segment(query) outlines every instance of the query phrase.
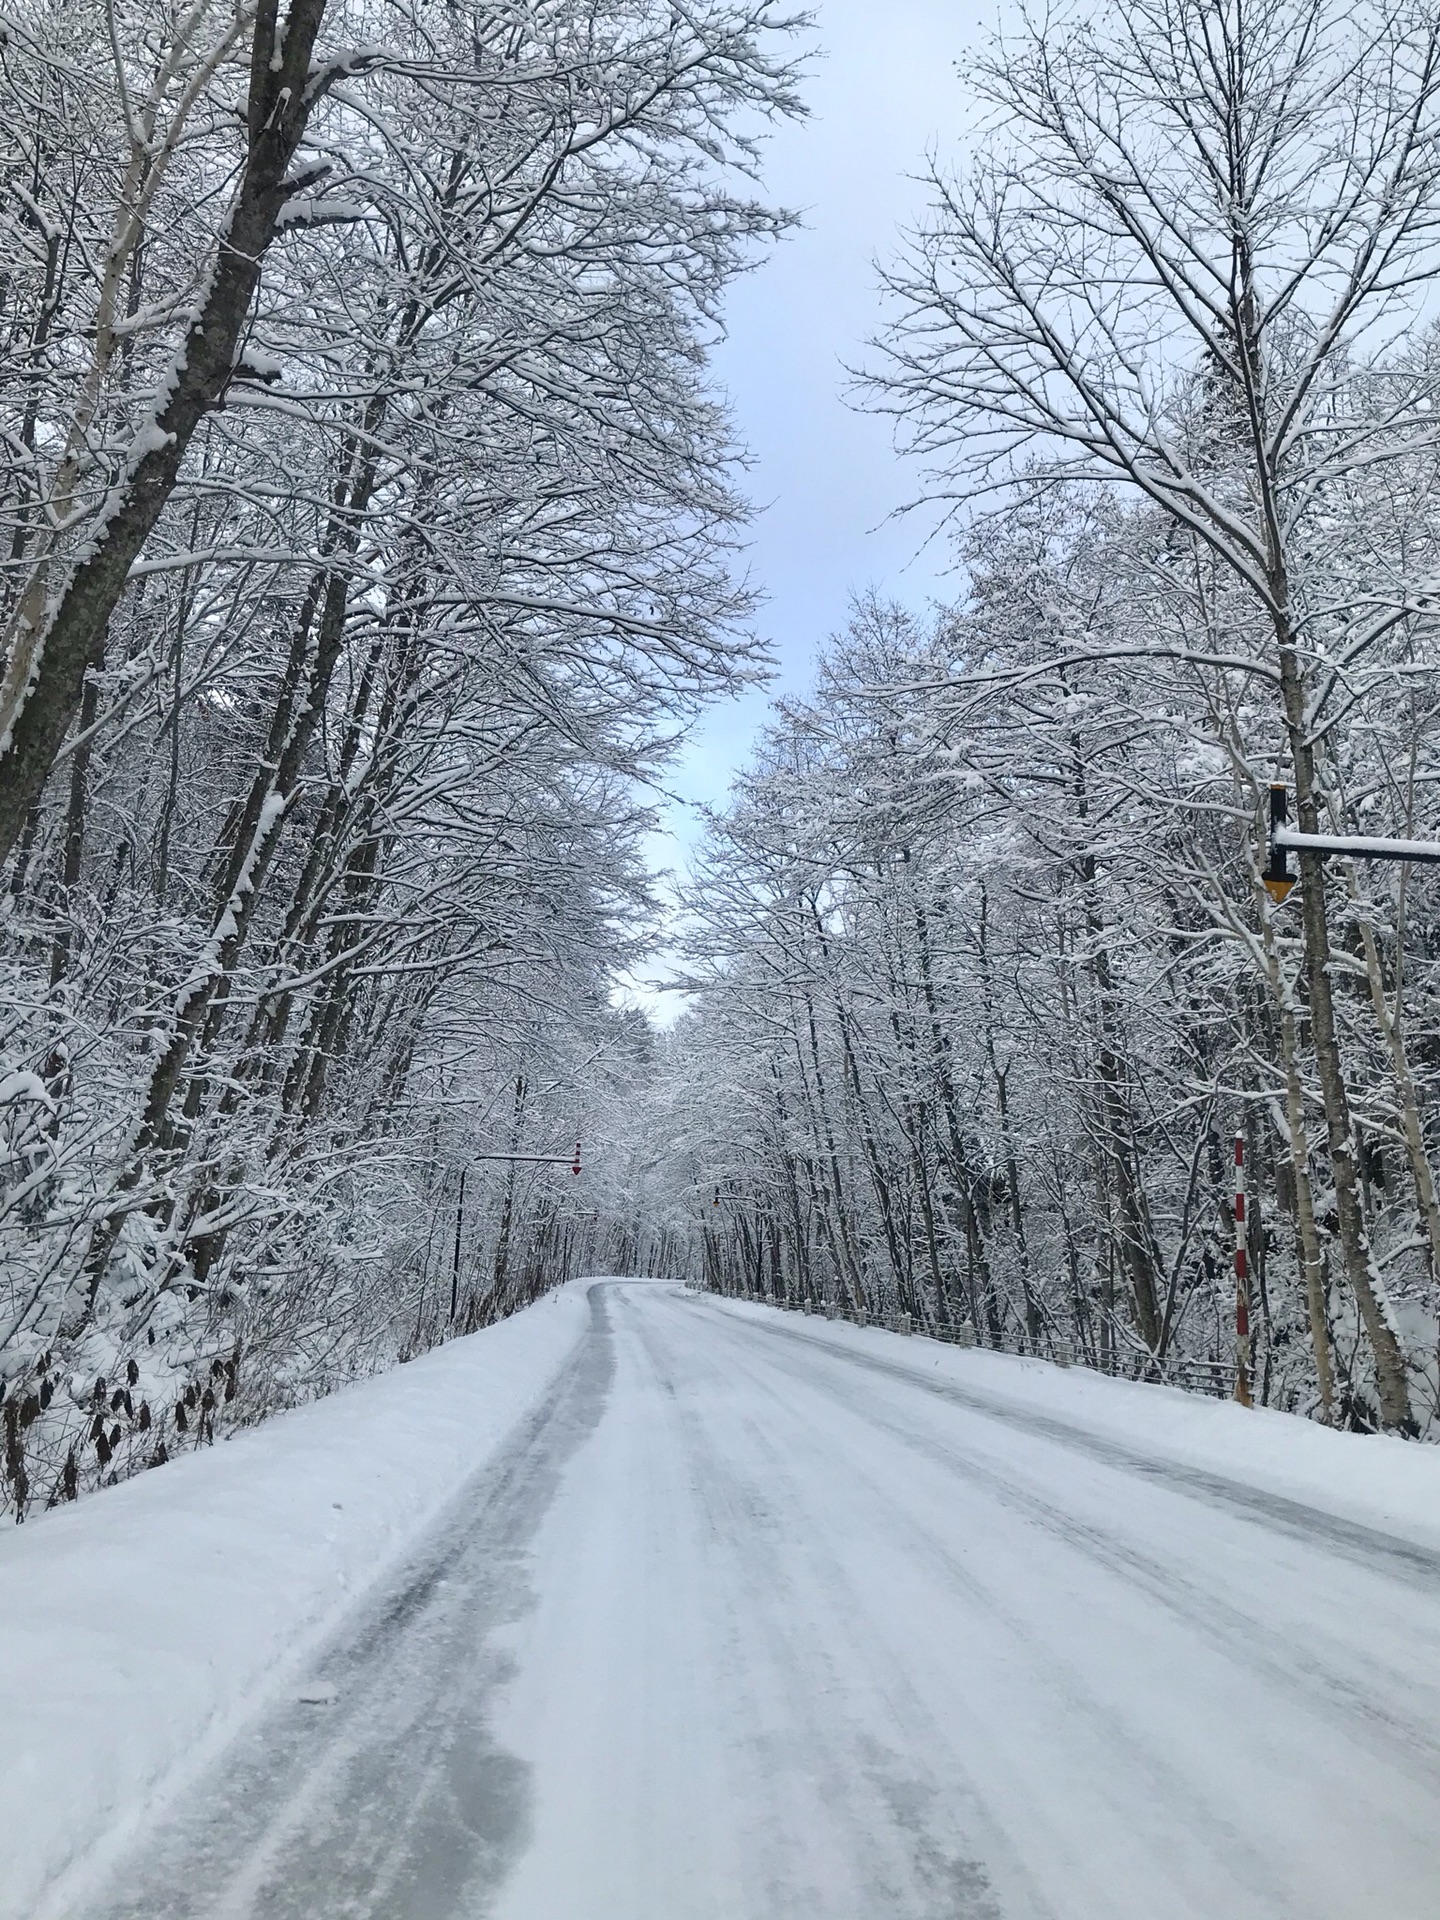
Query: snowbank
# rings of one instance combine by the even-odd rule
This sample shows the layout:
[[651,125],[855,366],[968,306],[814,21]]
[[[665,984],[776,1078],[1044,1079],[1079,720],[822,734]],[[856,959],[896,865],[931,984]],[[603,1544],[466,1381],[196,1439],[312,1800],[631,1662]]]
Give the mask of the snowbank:
[[962,1350],[918,1337],[807,1317],[759,1304],[705,1297],[728,1314],[777,1320],[819,1342],[880,1358],[923,1379],[952,1381],[974,1400],[987,1402],[997,1412],[1039,1416],[1154,1460],[1216,1476],[1430,1548],[1440,1548],[1440,1447],[1384,1436],[1338,1433],[1301,1418],[1261,1407],[1252,1409],[1163,1386],[1110,1379],[1079,1366],[1062,1370],[1051,1363],[982,1349]]
[[0,1920],[30,1920],[42,1887],[100,1837],[122,1838],[167,1780],[217,1749],[241,1717],[284,1684],[359,1593],[409,1548],[468,1477],[487,1463],[552,1382],[588,1326],[587,1282],[575,1282],[501,1324],[74,1506],[39,1515],[0,1540]]

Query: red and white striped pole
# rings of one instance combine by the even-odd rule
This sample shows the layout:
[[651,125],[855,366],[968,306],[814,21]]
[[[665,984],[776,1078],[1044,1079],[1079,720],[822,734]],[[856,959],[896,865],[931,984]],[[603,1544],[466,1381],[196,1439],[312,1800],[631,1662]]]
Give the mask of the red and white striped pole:
[[1236,1308],[1236,1379],[1234,1399],[1247,1408],[1253,1405],[1250,1378],[1251,1365],[1245,1192],[1244,1135],[1237,1131],[1234,1144],[1234,1205]]

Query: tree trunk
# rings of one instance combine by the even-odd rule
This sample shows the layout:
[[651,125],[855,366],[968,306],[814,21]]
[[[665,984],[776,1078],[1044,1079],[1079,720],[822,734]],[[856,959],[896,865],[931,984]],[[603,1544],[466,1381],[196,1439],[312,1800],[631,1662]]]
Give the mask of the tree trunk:
[[[1353,1124],[1336,1026],[1330,969],[1331,949],[1322,857],[1301,849],[1299,857],[1303,951],[1313,1044],[1325,1118],[1344,1269],[1358,1306],[1374,1356],[1381,1423],[1388,1429],[1414,1432],[1403,1354],[1385,1311],[1371,1259],[1358,1182]],[[1303,682],[1294,637],[1283,625],[1280,630],[1281,685],[1296,788],[1298,826],[1303,833],[1317,834],[1321,829],[1316,777]]]
[[202,287],[198,308],[160,393],[165,398],[157,416],[137,437],[114,501],[73,566],[53,606],[37,625],[16,634],[7,668],[0,714],[0,862],[7,858],[38,798],[82,699],[86,666],[126,586],[130,568],[172,494],[192,438],[205,417],[222,403],[236,367],[243,329],[282,210],[306,179],[288,174],[314,102],[312,55],[327,0],[293,0],[282,33],[278,31],[276,0],[260,0],[253,37],[247,110],[247,151],[235,200]]
[[[67,971],[72,943],[75,905],[82,876],[88,777],[94,742],[87,738],[75,748],[71,763],[63,855],[61,912],[64,918],[52,945],[50,984],[52,992]],[[80,717],[82,734],[95,726],[99,703],[98,675],[104,664],[105,631],[102,627],[85,681]]]
[[1349,891],[1360,935],[1375,1017],[1390,1058],[1402,1128],[1420,1221],[1425,1235],[1432,1284],[1440,1280],[1440,1201],[1437,1197],[1433,1173],[1424,1142],[1418,1095],[1399,1020],[1399,995],[1392,1013],[1384,977],[1383,965],[1373,928],[1362,909],[1352,870],[1349,877]]

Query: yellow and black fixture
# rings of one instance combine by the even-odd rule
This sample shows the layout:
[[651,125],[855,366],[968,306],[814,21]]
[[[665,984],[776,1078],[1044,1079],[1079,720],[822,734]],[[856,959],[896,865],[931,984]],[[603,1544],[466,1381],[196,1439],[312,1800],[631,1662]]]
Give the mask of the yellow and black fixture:
[[1284,904],[1295,884],[1295,877],[1289,873],[1287,849],[1279,837],[1279,830],[1284,829],[1287,821],[1287,789],[1284,783],[1271,783],[1269,790],[1269,859],[1262,876],[1263,885],[1277,905]]
[[1311,853],[1322,858],[1334,855],[1363,860],[1388,860],[1403,863],[1440,864],[1440,842],[1424,842],[1372,835],[1331,835],[1293,830],[1288,824],[1288,794],[1284,783],[1271,783],[1269,790],[1269,859],[1260,878],[1276,904],[1284,902],[1297,882],[1288,869],[1288,855],[1291,850]]

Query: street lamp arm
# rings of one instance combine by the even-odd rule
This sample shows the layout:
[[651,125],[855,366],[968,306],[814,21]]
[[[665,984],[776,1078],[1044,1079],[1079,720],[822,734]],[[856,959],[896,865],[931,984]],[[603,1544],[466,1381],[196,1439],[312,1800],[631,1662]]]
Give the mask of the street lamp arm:
[[579,1176],[582,1170],[581,1149],[583,1144],[577,1139],[573,1155],[548,1155],[509,1153],[474,1153],[471,1158],[478,1161],[493,1161],[516,1164],[547,1164],[568,1165],[573,1175]]
[[1272,844],[1281,848],[1313,851],[1324,855],[1335,854],[1357,858],[1384,859],[1408,862],[1440,863],[1440,842],[1420,841],[1365,835],[1350,836],[1310,834],[1282,826],[1273,835]]
[[476,1160],[536,1164],[572,1164],[572,1155],[545,1155],[502,1153],[477,1153],[470,1156]]
[[1269,830],[1268,863],[1260,878],[1277,905],[1285,901],[1296,881],[1289,869],[1287,855],[1292,850],[1311,853],[1323,857],[1334,855],[1358,859],[1440,864],[1440,842],[1367,835],[1330,835],[1306,833],[1288,826],[1288,793],[1284,783],[1272,783],[1269,790]]

